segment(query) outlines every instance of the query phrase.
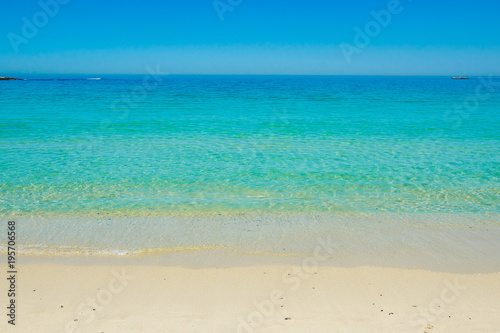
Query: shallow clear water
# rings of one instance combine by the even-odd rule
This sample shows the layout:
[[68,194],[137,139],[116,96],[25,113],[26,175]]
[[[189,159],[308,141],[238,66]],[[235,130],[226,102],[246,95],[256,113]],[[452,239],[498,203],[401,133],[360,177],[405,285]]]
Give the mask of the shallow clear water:
[[1,110],[0,116],[1,214],[17,213],[86,215],[106,212],[111,214],[158,215],[168,212],[248,211],[413,212],[500,212],[500,86],[489,86],[493,92],[482,90],[481,100],[475,94],[482,81],[429,77],[336,77],[164,76],[144,87],[144,76],[105,78],[98,80],[36,80],[3,82],[0,90]]
[[[3,81],[0,85],[0,215],[5,217],[54,218],[66,220],[69,229],[82,218],[114,217],[211,216],[215,214],[315,214],[397,213],[498,214],[500,210],[500,79],[453,80],[445,77],[170,76],[116,76],[93,80],[64,77],[48,80],[33,77],[25,81]],[[43,245],[48,236],[30,238],[31,245]],[[85,235],[78,241],[87,244],[93,236]]]

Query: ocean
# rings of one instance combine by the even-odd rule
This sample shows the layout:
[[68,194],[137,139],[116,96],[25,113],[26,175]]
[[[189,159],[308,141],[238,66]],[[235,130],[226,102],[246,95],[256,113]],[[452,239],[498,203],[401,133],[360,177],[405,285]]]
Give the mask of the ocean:
[[26,253],[115,253],[190,248],[230,248],[253,252],[281,253],[289,245],[291,253],[305,251],[317,235],[330,233],[338,238],[372,232],[383,222],[388,232],[431,232],[439,227],[458,230],[482,226],[482,235],[492,234],[485,229],[500,226],[500,78],[472,78],[468,80],[453,80],[448,77],[310,76],[160,76],[144,75],[126,76],[38,75],[19,81],[5,81],[0,84],[0,216],[25,222],[26,227],[19,232]]

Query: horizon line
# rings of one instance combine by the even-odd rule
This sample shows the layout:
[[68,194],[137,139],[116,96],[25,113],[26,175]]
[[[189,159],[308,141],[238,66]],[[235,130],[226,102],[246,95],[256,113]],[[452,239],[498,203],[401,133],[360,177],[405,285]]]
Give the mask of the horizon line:
[[[239,73],[235,74],[199,74],[195,73],[183,74],[178,74],[162,73],[157,76],[316,76],[320,77],[331,76],[359,76],[382,77],[455,77],[459,76],[466,77],[480,77],[489,76],[496,77],[500,76],[496,74],[478,75],[448,74],[441,74],[437,75],[427,74],[243,74]],[[0,75],[2,77],[22,78],[22,76],[37,76],[50,75],[71,76],[69,75],[78,76],[90,76],[94,75],[101,76],[127,75],[134,76],[147,75],[150,73],[33,73],[29,74],[22,74],[18,75],[14,74],[3,74],[4,76]]]

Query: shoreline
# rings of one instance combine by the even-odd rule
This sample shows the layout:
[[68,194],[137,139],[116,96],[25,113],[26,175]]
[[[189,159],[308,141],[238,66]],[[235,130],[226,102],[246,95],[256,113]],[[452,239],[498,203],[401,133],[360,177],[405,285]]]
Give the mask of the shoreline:
[[500,310],[500,273],[478,274],[464,274],[433,272],[420,269],[408,269],[368,266],[340,267],[324,265],[326,261],[317,265],[309,258],[302,258],[302,264],[274,258],[258,258],[248,255],[230,255],[224,258],[210,252],[200,253],[179,253],[171,255],[169,259],[148,257],[136,258],[72,257],[18,257],[19,277],[19,308],[15,330],[8,326],[7,332],[79,332],[157,332],[162,331],[185,332],[377,332],[463,332],[495,330],[500,324],[497,314]]
[[[133,260],[163,260],[167,263],[178,255],[195,258],[212,254],[220,258],[243,255],[260,258],[279,258],[289,263],[300,262],[300,258],[311,256],[318,247],[325,243],[335,247],[334,253],[326,265],[342,267],[365,266],[389,267],[460,273],[500,273],[500,219],[499,215],[478,216],[472,215],[466,216],[438,214],[407,215],[389,214],[339,215],[250,215],[239,215],[200,217],[127,218],[32,219],[16,218],[17,248],[19,255],[41,258],[46,256],[76,258],[80,257],[111,258],[123,258]],[[0,246],[0,254],[6,250]]]

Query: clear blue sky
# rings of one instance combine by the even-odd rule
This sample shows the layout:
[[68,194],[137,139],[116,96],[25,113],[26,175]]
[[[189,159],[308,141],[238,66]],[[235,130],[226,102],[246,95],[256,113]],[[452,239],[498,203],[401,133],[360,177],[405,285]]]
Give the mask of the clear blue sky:
[[[35,73],[144,73],[147,66],[160,67],[162,71],[174,74],[329,74],[434,75],[500,75],[500,0],[401,0],[398,14],[391,14],[391,22],[372,33],[367,46],[357,48],[358,53],[352,53],[348,62],[340,46],[349,44],[355,48],[356,26],[364,32],[366,24],[375,20],[369,12],[387,9],[389,0],[336,1],[332,0],[219,0],[233,10],[223,13],[221,20],[212,0],[119,0],[71,0],[45,21],[38,0],[2,1],[0,11],[0,74]],[[23,16],[32,24],[35,16],[40,26],[37,32],[23,35]]]

